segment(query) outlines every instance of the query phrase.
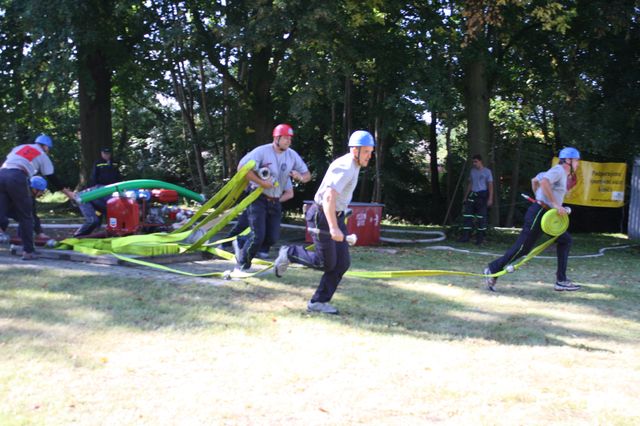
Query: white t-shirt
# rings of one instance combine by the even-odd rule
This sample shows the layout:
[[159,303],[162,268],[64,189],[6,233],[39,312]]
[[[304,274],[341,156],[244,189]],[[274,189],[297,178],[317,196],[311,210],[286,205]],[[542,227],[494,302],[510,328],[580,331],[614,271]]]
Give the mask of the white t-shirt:
[[[543,173],[540,173],[535,177],[540,181],[545,178],[549,181],[552,192],[554,197],[558,203],[562,204],[567,191],[567,174],[562,165],[558,164],[547,171]],[[551,201],[545,196],[541,187],[539,187],[535,194],[536,200],[541,201],[551,206]]]
[[318,190],[315,195],[314,200],[316,203],[322,205],[324,193],[328,188],[332,188],[337,192],[336,205],[336,211],[339,212],[346,210],[351,200],[358,181],[358,177],[360,169],[353,157],[353,153],[348,153],[338,158],[331,163],[322,181]]

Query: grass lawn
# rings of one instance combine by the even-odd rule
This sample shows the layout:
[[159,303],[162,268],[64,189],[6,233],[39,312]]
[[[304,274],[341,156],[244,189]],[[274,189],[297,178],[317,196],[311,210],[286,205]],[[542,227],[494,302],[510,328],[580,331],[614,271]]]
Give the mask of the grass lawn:
[[[640,251],[636,248],[609,251],[602,257],[570,259],[568,276],[585,287],[577,293],[553,292],[555,259],[535,259],[518,272],[499,279],[498,293],[488,293],[479,279],[452,276],[386,280],[345,279],[334,299],[341,316],[310,315],[303,310],[321,275],[316,271],[293,267],[282,280],[270,274],[246,280],[207,284],[178,283],[171,274],[160,280],[147,280],[52,267],[38,268],[36,263],[0,263],[0,425],[44,424],[135,425],[182,424],[318,425],[363,424],[388,425],[445,424],[530,425],[640,425]],[[479,272],[492,257],[426,249],[424,245],[352,249],[353,270],[446,269]],[[576,235],[572,254],[595,253],[600,247],[630,243],[618,237],[605,235]],[[506,233],[495,235],[483,251],[502,252],[515,237]]]

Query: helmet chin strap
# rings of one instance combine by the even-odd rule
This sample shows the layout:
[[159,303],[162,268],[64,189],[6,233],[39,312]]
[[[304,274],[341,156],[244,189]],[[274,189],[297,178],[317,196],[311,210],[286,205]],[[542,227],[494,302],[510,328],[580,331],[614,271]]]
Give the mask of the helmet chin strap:
[[575,169],[573,167],[573,161],[571,160],[569,164],[570,168],[570,174],[571,176],[575,176]]
[[363,147],[357,147],[357,153],[356,158],[355,156],[358,166],[360,166],[360,160],[361,148]]

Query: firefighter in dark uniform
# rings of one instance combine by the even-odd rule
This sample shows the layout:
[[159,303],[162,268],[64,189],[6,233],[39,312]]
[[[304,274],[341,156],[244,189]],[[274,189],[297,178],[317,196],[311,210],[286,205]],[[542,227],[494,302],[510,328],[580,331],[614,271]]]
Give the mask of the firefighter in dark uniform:
[[493,205],[493,177],[490,169],[484,167],[481,156],[477,154],[472,157],[472,167],[464,197],[464,214],[463,236],[457,241],[462,242],[469,242],[475,221],[477,225],[476,234],[476,244],[479,245],[483,243],[487,228],[487,209]]
[[119,182],[123,179],[118,169],[118,164],[112,160],[112,153],[111,148],[105,147],[101,149],[101,159],[95,162],[89,184],[92,187],[98,185],[106,186],[107,185]]
[[56,187],[61,186],[54,176],[54,167],[48,155],[49,151],[53,145],[52,139],[43,133],[35,139],[33,144],[25,144],[17,146],[8,154],[0,170],[0,223],[5,222],[11,205],[21,229],[23,248],[23,260],[35,260],[33,235],[34,221],[32,212],[33,202],[30,186],[30,178],[37,174],[48,177],[52,184]]

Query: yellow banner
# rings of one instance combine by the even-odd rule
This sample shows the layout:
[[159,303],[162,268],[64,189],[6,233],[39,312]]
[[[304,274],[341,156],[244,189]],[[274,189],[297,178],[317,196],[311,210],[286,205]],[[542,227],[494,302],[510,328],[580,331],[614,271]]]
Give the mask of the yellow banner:
[[[577,205],[599,207],[622,207],[624,203],[624,196],[626,177],[626,163],[600,163],[585,161],[580,161],[578,169],[576,173],[577,178],[577,182],[571,182],[571,179],[568,180],[568,192],[564,199],[564,203]],[[558,158],[554,157],[552,161],[552,165],[558,164]]]

